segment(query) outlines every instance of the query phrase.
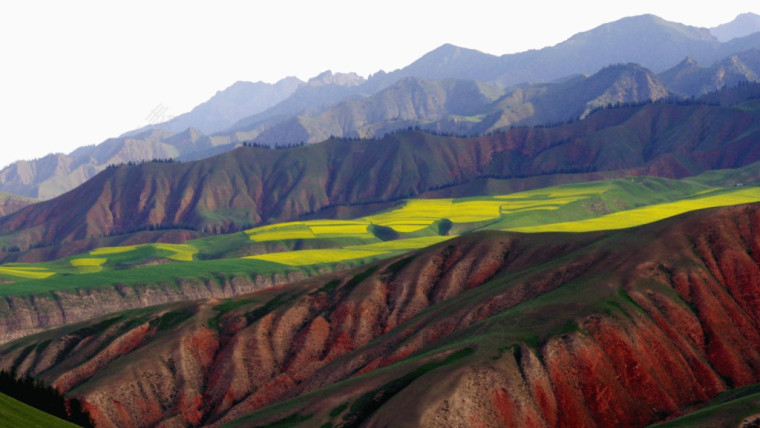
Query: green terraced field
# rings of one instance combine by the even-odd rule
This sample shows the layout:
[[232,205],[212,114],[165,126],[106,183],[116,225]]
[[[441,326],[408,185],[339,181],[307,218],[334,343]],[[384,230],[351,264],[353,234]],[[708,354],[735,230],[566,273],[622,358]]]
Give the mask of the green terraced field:
[[103,271],[123,270],[164,261],[186,262],[193,261],[198,249],[190,244],[174,244],[157,243],[140,245],[116,247],[105,247],[93,250],[87,253],[51,262],[30,264],[24,263],[10,263],[0,266],[0,279],[17,282],[28,280],[37,280],[68,275],[97,273]]
[[358,233],[354,237],[367,239],[372,237],[368,231],[371,225],[387,226],[399,233],[399,239],[387,242],[352,245],[334,249],[291,251],[257,255],[249,258],[296,266],[393,256],[400,252],[423,248],[446,239],[431,226],[444,219],[452,221],[454,233],[461,234],[484,229],[496,229],[527,232],[571,231],[575,232],[625,228],[652,222],[693,210],[760,201],[760,189],[712,187],[700,183],[654,178],[632,178],[554,187],[506,195],[475,197],[456,199],[425,199],[407,200],[398,208],[350,221],[323,220],[287,223],[252,229],[246,232],[253,240],[260,241],[283,239],[314,239],[351,236],[352,228]]
[[[84,254],[51,262],[31,264],[15,263],[0,266],[0,281],[28,285],[29,289],[46,289],[95,286],[103,284],[147,282],[222,272],[222,261],[235,264],[258,262],[265,263],[267,271],[305,266],[322,266],[349,261],[354,264],[391,256],[428,246],[456,236],[479,230],[495,229],[522,232],[578,232],[625,228],[652,222],[692,210],[760,201],[760,187],[718,187],[708,185],[737,175],[737,171],[726,171],[686,180],[637,177],[552,187],[505,195],[483,196],[453,199],[414,199],[401,202],[398,207],[372,215],[350,220],[314,220],[268,225],[233,234],[208,237],[180,244],[152,244],[99,248]],[[22,290],[5,283],[0,289],[0,293],[18,293]],[[385,235],[378,232],[378,228],[385,228]],[[170,264],[161,268],[154,264]]]
[[10,263],[0,266],[0,277],[7,277],[19,279],[46,279],[56,274],[46,268],[30,265]]
[[260,227],[246,231],[252,241],[261,242],[294,239],[333,238],[350,237],[361,237],[370,238],[373,236],[368,230],[370,223],[359,220],[314,220],[306,222],[290,222]]
[[70,260],[70,264],[78,269],[78,273],[91,273],[98,272],[102,271],[102,265],[107,262],[107,258],[79,258]]
[[89,255],[94,256],[115,255],[117,254],[122,255],[126,253],[132,253],[144,249],[152,249],[159,253],[168,259],[178,261],[193,261],[194,255],[198,253],[198,249],[190,245],[184,244],[155,243],[142,245],[115,247],[104,247],[91,251]]
[[304,250],[273,253],[248,257],[250,259],[268,261],[290,266],[299,266],[332,263],[358,259],[373,259],[389,253],[386,252],[356,249],[339,248],[341,249]]
[[715,207],[743,204],[760,201],[760,188],[743,188],[732,190],[716,190],[701,194],[694,197],[674,202],[653,205],[630,210],[621,211],[599,217],[576,221],[555,223],[537,226],[504,229],[521,232],[583,232],[619,229],[638,226],[691,211]]
[[61,274],[44,279],[29,279],[0,285],[0,296],[9,296],[24,295],[61,290],[73,290],[92,289],[100,287],[154,285],[164,284],[171,287],[180,279],[217,283],[222,279],[235,276],[248,277],[259,275],[269,276],[289,272],[300,272],[308,276],[316,273],[314,269],[288,266],[282,264],[250,259],[235,258],[154,265],[122,270],[106,270],[84,274]]
[[290,266],[302,266],[340,262],[350,260],[364,259],[368,261],[383,257],[389,257],[404,252],[426,247],[452,238],[455,236],[431,236],[427,237],[413,238],[361,245],[349,246],[336,249],[305,250],[274,253],[247,257],[245,258],[284,264]]
[[391,227],[396,231],[405,233],[412,232],[428,227],[436,221],[445,218],[455,223],[475,223],[500,218],[502,211],[502,206],[507,205],[498,197],[482,197],[478,198],[452,199],[426,199],[408,200],[402,208],[363,218],[374,224]]

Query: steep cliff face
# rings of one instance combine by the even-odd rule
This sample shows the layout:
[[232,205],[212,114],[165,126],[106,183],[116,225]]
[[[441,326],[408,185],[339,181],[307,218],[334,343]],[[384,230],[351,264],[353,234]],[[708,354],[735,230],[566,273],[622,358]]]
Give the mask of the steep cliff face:
[[698,212],[643,227],[610,233],[525,235],[489,232],[456,239],[408,256],[363,267],[346,276],[331,275],[224,301],[204,300],[124,313],[26,338],[0,347],[0,367],[36,375],[85,400],[100,426],[211,425],[238,419],[244,427],[278,422],[318,427],[328,422],[336,426],[644,426],[729,389],[759,381],[760,372],[760,204]]

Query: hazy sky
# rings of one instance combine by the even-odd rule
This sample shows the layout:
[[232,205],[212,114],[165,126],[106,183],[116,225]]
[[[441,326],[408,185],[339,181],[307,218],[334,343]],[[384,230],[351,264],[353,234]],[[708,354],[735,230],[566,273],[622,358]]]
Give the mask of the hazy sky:
[[35,158],[51,152],[69,152],[79,146],[94,144],[151,122],[157,115],[180,115],[238,80],[274,82],[290,74],[305,80],[325,70],[354,71],[365,76],[381,69],[390,71],[404,66],[445,42],[498,55],[557,44],[576,33],[627,16],[652,13],[669,20],[708,28],[732,20],[737,14],[748,11],[760,14],[760,3],[756,0],[727,0],[707,3],[669,0],[603,1],[406,0],[244,1],[27,1],[17,0],[0,3],[0,113],[2,118],[0,167],[15,160]]

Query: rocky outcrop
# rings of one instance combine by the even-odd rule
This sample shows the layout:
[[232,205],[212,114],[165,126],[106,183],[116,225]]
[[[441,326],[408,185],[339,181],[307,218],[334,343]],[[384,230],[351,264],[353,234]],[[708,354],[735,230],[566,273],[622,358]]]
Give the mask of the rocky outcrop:
[[228,298],[267,288],[302,278],[302,273],[294,271],[268,275],[253,273],[249,276],[233,275],[228,276],[221,274],[214,278],[197,279],[187,278],[180,278],[169,283],[126,285],[121,284],[97,287],[84,287],[80,289],[51,291],[44,293],[32,293],[16,296],[10,295],[0,299],[0,344],[49,328],[93,319],[109,313],[152,306],[172,302],[195,300],[207,298]]

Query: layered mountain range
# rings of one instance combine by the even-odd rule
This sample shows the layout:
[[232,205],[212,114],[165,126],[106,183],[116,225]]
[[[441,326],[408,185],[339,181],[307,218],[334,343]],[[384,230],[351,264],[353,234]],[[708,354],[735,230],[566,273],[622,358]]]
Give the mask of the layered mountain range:
[[580,121],[555,127],[517,128],[487,136],[465,138],[433,135],[417,131],[402,131],[377,140],[334,139],[318,144],[284,150],[245,146],[201,161],[178,163],[154,163],[109,168],[80,187],[57,198],[30,206],[0,219],[0,233],[8,246],[23,248],[59,245],[63,242],[86,241],[97,238],[151,229],[189,229],[204,233],[229,232],[264,223],[292,220],[336,206],[354,207],[370,203],[390,203],[403,198],[431,195],[458,196],[482,193],[485,186],[505,192],[562,183],[628,175],[650,175],[679,178],[714,169],[738,168],[760,160],[760,110],[754,97],[760,94],[760,84],[743,87],[744,102],[723,106],[703,101],[650,103],[599,110]]
[[744,81],[758,81],[760,39],[750,21],[753,15],[741,16],[725,30],[712,29],[730,40],[719,41],[709,30],[691,27],[646,15],[616,21],[577,35],[553,47],[499,57],[451,45],[440,46],[408,66],[389,73],[379,72],[366,79],[353,73],[326,72],[306,82],[290,77],[274,84],[238,82],[192,110],[166,122],[151,124],[95,146],[83,147],[69,154],[55,154],[31,161],[19,161],[0,171],[0,191],[41,199],[53,198],[79,185],[112,164],[170,158],[184,160],[197,160],[227,151],[246,141],[270,146],[320,142],[332,136],[354,138],[379,138],[388,132],[412,126],[448,134],[477,135],[516,125],[536,125],[574,120],[603,105],[654,100],[669,96],[696,96]]
[[644,15],[606,24],[552,47],[500,57],[445,44],[402,70],[368,76],[326,72],[305,82],[290,77],[275,84],[239,82],[190,112],[72,152],[14,164],[0,172],[0,184],[45,201],[0,193],[0,369],[43,388],[42,380],[82,403],[98,427],[247,426],[367,427],[396,426],[644,426],[659,422],[737,426],[760,424],[760,201],[760,77],[760,30],[751,14],[709,31]]

